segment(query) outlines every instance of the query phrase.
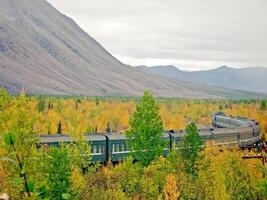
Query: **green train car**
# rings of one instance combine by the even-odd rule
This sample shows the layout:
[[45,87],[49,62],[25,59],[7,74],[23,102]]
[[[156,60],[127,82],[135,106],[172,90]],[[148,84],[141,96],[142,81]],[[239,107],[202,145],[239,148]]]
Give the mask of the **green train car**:
[[88,141],[90,145],[91,149],[91,153],[92,161],[93,163],[97,162],[101,162],[102,163],[106,161],[108,152],[106,148],[107,144],[106,138],[105,135],[99,134],[86,134],[85,137],[86,141]]
[[125,135],[123,134],[105,134],[105,135],[107,139],[107,148],[108,154],[106,160],[111,160],[114,162],[119,162],[125,159],[130,153],[128,146],[127,139]]
[[[257,122],[245,118],[237,117],[226,116],[222,113],[217,113],[212,116],[212,120],[213,128],[205,128],[198,130],[200,136],[202,140],[204,146],[208,142],[212,141],[215,145],[237,145],[241,147],[252,147],[259,144],[261,140],[260,132],[260,128]],[[120,162],[124,160],[129,155],[131,151],[128,145],[128,140],[124,134],[115,134],[109,133],[107,134],[85,134],[85,140],[90,144],[91,148],[92,163],[105,163],[109,161],[116,162]],[[167,156],[169,152],[180,148],[184,137],[186,133],[182,130],[178,131],[164,131],[162,134],[162,140],[164,141],[165,145],[162,155]],[[40,141],[39,145],[52,146],[58,146],[62,143],[71,143],[75,142],[72,138],[66,135],[57,135],[48,135],[40,136]]]

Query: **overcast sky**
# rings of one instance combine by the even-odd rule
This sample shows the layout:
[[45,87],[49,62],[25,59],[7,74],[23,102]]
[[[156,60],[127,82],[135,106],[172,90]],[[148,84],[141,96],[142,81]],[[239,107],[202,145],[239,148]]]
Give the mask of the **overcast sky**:
[[135,65],[175,65],[179,68],[187,70],[209,69],[225,65],[235,67],[262,66],[267,67],[267,0],[47,0],[60,11],[72,18],[87,32],[99,42],[116,57],[126,64]]

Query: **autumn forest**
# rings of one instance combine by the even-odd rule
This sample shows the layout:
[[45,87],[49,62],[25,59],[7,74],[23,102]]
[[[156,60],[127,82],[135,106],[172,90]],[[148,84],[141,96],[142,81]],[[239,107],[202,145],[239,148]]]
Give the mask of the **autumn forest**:
[[[110,162],[105,164],[90,164],[90,145],[83,142],[75,145],[62,144],[59,148],[36,148],[37,139],[36,135],[53,134],[67,134],[78,139],[85,133],[100,133],[109,132],[124,133],[130,129],[131,119],[136,110],[136,105],[140,102],[140,98],[114,97],[97,97],[29,96],[23,93],[17,96],[10,95],[5,89],[0,89],[0,134],[1,138],[0,151],[0,191],[9,195],[10,199],[107,199],[164,199],[168,200],[183,199],[208,199],[212,200],[235,199],[262,199],[267,198],[267,187],[266,170],[259,159],[244,160],[241,155],[253,153],[258,150],[241,150],[237,147],[233,148],[208,146],[201,148],[196,148],[194,157],[181,150],[171,152],[167,157],[157,156],[150,163],[134,162],[131,156],[123,162],[115,164]],[[199,100],[187,99],[157,98],[156,101],[164,130],[195,129],[188,125],[192,122],[198,126],[211,126],[211,117],[213,113],[221,111],[228,115],[245,117],[257,120],[260,124],[262,137],[266,139],[267,129],[267,122],[266,101],[254,99],[244,100],[208,99]],[[5,137],[12,132],[12,137]]]

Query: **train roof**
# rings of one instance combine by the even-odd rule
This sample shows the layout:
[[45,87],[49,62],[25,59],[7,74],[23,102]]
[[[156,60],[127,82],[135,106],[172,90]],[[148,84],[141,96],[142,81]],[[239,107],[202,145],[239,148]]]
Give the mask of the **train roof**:
[[86,141],[99,141],[106,140],[106,138],[104,134],[85,134]]
[[197,133],[201,136],[211,136],[212,134],[211,130],[210,129],[208,130],[201,130]]
[[72,142],[73,140],[74,139],[67,135],[57,134],[50,135],[50,134],[48,135],[41,135],[40,138],[40,143],[53,143],[68,142]]
[[221,116],[225,116],[225,113],[221,112],[217,112],[212,115],[219,116],[217,115]]
[[127,138],[125,134],[111,133],[105,134],[106,138],[107,136],[109,140],[126,140]]
[[[40,143],[53,143],[68,142],[72,142],[76,140],[75,138],[68,135],[62,134],[53,134],[51,135],[41,135],[40,138]],[[101,134],[85,134],[84,137],[85,137],[85,141],[100,141],[105,140],[105,136]]]
[[[115,134],[109,133],[111,134],[105,134],[108,138],[110,140],[124,140],[128,139],[125,134]],[[162,138],[168,138],[170,137],[169,132],[163,132],[162,134]]]
[[253,120],[250,120],[250,119],[238,116],[236,117],[221,115],[216,115],[217,120],[218,119],[222,118],[228,120],[232,123],[234,122],[237,124],[231,124],[233,125],[226,123],[217,123],[226,128],[238,127],[239,126],[245,127],[243,126],[252,126],[256,124],[257,123]]
[[177,138],[178,137],[183,137],[186,133],[182,130],[178,131],[176,131],[172,133],[171,133],[173,137]]
[[162,134],[162,138],[169,138],[170,136],[170,132],[163,132]]
[[248,126],[250,127],[237,127],[236,130],[238,132],[242,132],[240,133],[248,131],[252,131],[252,127]]
[[204,130],[210,130],[212,127],[208,125],[201,124],[197,124],[197,128],[199,131]]
[[234,128],[217,128],[215,129],[211,132],[215,135],[219,135],[230,134],[237,133],[236,129]]

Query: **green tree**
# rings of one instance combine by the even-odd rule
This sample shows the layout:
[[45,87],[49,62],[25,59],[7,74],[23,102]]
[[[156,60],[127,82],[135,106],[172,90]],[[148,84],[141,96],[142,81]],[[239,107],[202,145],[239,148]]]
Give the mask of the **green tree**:
[[43,97],[39,97],[38,100],[37,108],[38,112],[43,112],[45,109],[45,99]]
[[[13,183],[12,186],[15,189],[20,192],[26,192],[26,196],[30,196],[34,189],[36,183],[33,176],[35,174],[34,167],[36,164],[34,154],[36,147],[36,138],[33,134],[34,115],[30,112],[30,108],[29,99],[23,92],[20,96],[14,99],[13,103],[14,109],[10,111],[9,116],[10,116],[7,122],[9,125],[5,131],[6,133],[4,139],[5,149],[4,157],[10,158],[7,160],[12,162],[8,163],[8,172],[10,181]],[[26,173],[30,175],[30,180],[26,177]],[[11,164],[13,163],[17,163],[17,165]],[[21,190],[22,186],[25,189]],[[12,182],[12,180],[17,180],[15,181]],[[11,195],[16,195],[15,193]]]
[[203,147],[202,146],[203,144],[199,135],[198,132],[197,126],[193,123],[189,123],[191,124],[187,125],[186,130],[185,129],[186,134],[185,134],[181,149],[181,154],[184,162],[185,168],[185,172],[194,176],[198,175],[197,174],[197,162],[200,157],[200,155],[199,154]]
[[78,110],[79,108],[79,104],[81,104],[81,100],[79,99],[78,98],[75,102],[75,109]]
[[49,99],[48,104],[48,110],[49,110],[53,109],[53,105]]
[[16,135],[18,148],[17,150],[22,158],[26,158],[30,156],[32,152],[31,149],[35,144],[36,140],[34,136],[34,132],[33,129],[35,120],[35,116],[30,112],[31,107],[30,109],[29,97],[28,97],[23,93],[21,93],[19,97],[16,99],[15,103],[15,107],[14,111],[11,113],[11,122],[10,130],[9,131],[14,133]]
[[260,109],[262,110],[266,110],[266,101],[265,100],[261,100],[260,103]]
[[111,123],[107,122],[106,131],[105,129],[106,133],[110,133],[111,131],[110,124]]
[[100,105],[99,104],[99,98],[97,97],[96,96],[95,101],[96,106]]
[[47,184],[49,188],[48,190],[50,195],[50,198],[58,200],[65,199],[65,197],[68,193],[70,188],[70,184],[71,164],[71,159],[66,148],[56,148],[52,147],[54,148],[50,148],[47,157],[47,163],[45,171],[46,171]]
[[38,182],[41,183],[39,187],[41,191],[39,195],[43,198],[59,200],[64,199],[77,199],[81,195],[83,195],[84,189],[84,178],[87,174],[91,172],[90,162],[91,160],[91,149],[89,144],[82,138],[74,138],[75,142],[71,143],[62,143],[57,147],[50,147],[47,149],[39,149],[41,156],[38,157],[38,164],[37,168],[40,175]]
[[62,134],[62,125],[60,120],[57,126],[57,134]]
[[[9,157],[7,157],[6,160],[9,161],[16,163],[17,163],[18,167],[15,168],[19,170],[17,170],[19,175],[23,180],[23,181],[19,179],[18,178],[19,182],[23,182],[24,189],[21,190],[24,192],[25,192],[24,195],[29,197],[33,196],[31,194],[34,190],[34,184],[31,182],[29,182],[25,171],[25,161],[21,159],[21,158],[17,151],[16,146],[16,135],[12,133],[7,133],[4,137],[4,142],[6,146],[8,151],[10,151],[9,155],[11,156]],[[16,160],[13,160],[14,159]]]
[[151,92],[146,91],[140,102],[136,106],[136,110],[130,120],[130,129],[126,133],[127,137],[130,139],[129,142],[133,157],[146,166],[153,160],[157,157],[162,154],[164,147],[164,143],[161,138],[162,138],[162,134],[163,126],[162,120],[159,114],[159,107],[153,96]]
[[83,173],[86,173],[88,171],[91,161],[91,148],[88,142],[84,140],[86,139],[84,138],[75,138],[75,142],[71,144],[66,145],[66,148],[72,164],[73,166],[77,166]]

